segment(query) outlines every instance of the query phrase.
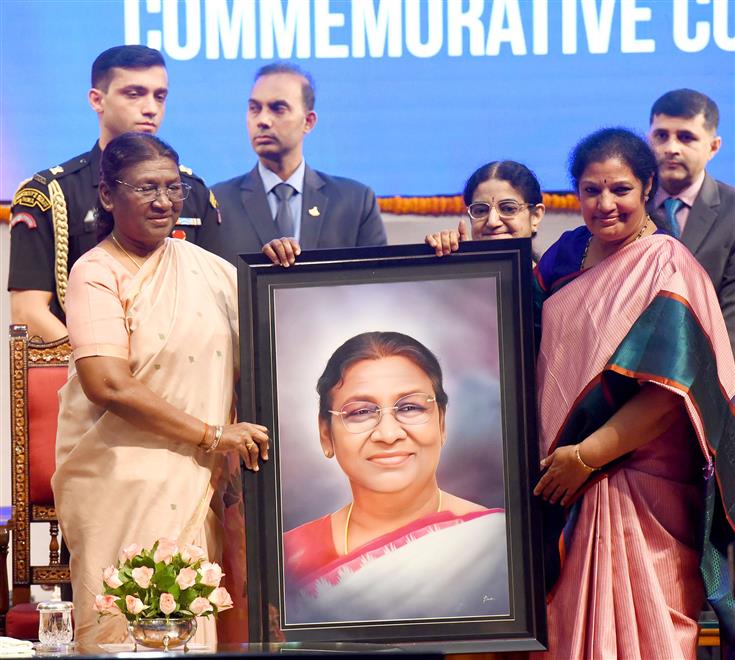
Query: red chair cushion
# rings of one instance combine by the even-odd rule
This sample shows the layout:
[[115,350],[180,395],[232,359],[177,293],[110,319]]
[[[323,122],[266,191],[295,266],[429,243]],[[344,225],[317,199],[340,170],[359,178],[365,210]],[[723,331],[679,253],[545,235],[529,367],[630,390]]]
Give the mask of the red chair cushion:
[[8,610],[6,617],[6,635],[18,639],[33,640],[38,639],[39,614],[34,603],[19,603]]
[[28,420],[30,483],[30,501],[34,504],[54,505],[50,481],[55,469],[55,445],[59,407],[58,391],[67,379],[68,369],[65,365],[56,367],[29,367],[28,372]]

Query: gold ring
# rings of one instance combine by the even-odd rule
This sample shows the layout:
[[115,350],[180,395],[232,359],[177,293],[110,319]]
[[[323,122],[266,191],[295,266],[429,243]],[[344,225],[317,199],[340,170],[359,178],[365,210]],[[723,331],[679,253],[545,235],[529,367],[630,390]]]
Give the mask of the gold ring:
[[247,441],[246,444],[246,448],[251,449],[252,449],[255,443],[252,441]]

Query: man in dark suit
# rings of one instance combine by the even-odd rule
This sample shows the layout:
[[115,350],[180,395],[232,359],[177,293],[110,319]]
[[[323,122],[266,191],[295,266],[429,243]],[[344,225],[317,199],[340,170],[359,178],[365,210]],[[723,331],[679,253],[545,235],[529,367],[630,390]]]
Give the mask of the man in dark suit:
[[735,188],[712,178],[704,169],[720,148],[721,139],[717,134],[719,112],[716,103],[704,94],[688,89],[680,89],[665,93],[653,104],[650,115],[649,141],[658,161],[658,189],[649,207],[659,226],[667,229],[687,246],[710,276],[716,289],[732,347],[735,352]]
[[314,85],[309,74],[288,63],[276,63],[262,67],[257,73],[248,103],[247,124],[251,144],[259,159],[257,165],[248,173],[213,186],[219,204],[222,221],[220,225],[207,227],[200,237],[200,245],[234,263],[239,253],[263,251],[276,263],[286,266],[291,265],[302,249],[383,245],[388,241],[373,191],[358,182],[317,172],[306,165],[303,156],[303,139],[316,125],[317,116],[314,110]]

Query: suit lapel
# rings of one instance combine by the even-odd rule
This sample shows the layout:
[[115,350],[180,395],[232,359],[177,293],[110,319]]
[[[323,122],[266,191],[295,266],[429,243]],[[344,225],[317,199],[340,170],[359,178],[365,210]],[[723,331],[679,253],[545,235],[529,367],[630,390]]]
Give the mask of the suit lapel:
[[717,219],[718,215],[718,209],[720,202],[716,181],[706,174],[702,187],[689,213],[681,239],[691,252],[696,255],[697,250]]
[[278,237],[275,223],[272,218],[263,183],[256,167],[244,176],[240,185],[240,195],[245,215],[257,234],[262,245],[263,245]]
[[321,190],[326,184],[321,177],[307,165],[305,168],[301,220],[300,246],[304,249],[313,249],[317,247],[327,208],[328,198]]

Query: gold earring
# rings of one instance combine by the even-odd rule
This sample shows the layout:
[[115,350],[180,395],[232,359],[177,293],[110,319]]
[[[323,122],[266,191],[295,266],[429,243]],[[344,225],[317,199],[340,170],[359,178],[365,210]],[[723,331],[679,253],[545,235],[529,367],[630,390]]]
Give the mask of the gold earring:
[[325,457],[330,458],[334,457],[332,456],[334,455],[332,450],[330,449],[326,449],[328,450],[324,450],[324,453]]

